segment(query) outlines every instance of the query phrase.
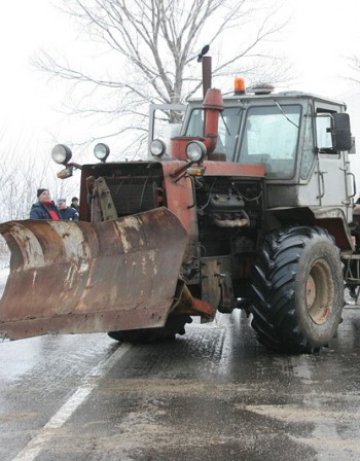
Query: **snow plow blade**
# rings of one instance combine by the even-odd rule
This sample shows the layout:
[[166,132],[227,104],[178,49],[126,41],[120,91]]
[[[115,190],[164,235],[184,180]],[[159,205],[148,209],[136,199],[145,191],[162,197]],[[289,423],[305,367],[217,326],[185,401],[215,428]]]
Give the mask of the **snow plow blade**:
[[65,221],[11,221],[0,225],[0,232],[4,237],[11,251],[10,272],[0,304],[0,336],[15,339],[51,333],[106,332],[112,330],[123,330],[163,326],[172,307],[181,265],[187,241],[187,234],[177,217],[166,208],[159,208],[151,211],[114,220],[96,223]]

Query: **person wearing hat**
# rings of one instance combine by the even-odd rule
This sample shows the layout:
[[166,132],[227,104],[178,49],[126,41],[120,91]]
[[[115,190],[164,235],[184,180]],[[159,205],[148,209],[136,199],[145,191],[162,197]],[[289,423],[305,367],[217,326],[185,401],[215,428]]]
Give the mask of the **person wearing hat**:
[[78,221],[79,219],[79,214],[74,208],[67,206],[66,201],[66,200],[67,199],[61,198],[57,200],[57,204],[60,214],[61,218],[65,220],[71,220]]
[[38,202],[32,205],[30,213],[30,219],[35,219],[39,220],[43,219],[48,220],[61,220],[61,216],[58,209],[52,200],[50,194],[49,189],[41,188],[37,190],[37,194]]

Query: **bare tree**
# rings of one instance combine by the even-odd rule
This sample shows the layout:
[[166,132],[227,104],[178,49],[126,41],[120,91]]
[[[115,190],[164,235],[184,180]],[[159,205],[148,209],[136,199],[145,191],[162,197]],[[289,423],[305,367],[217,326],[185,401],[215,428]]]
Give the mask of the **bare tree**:
[[[276,19],[277,8],[273,8],[274,0],[270,9],[265,9],[263,0],[63,0],[63,10],[77,20],[83,32],[109,52],[106,69],[92,66],[87,71],[81,66],[75,67],[64,59],[45,53],[36,60],[36,65],[53,76],[68,80],[75,84],[84,83],[88,92],[86,96],[82,92],[82,104],[77,104],[76,113],[106,115],[110,119],[122,117],[127,119],[121,126],[107,135],[123,134],[134,128],[146,135],[147,131],[146,119],[148,103],[181,103],[198,91],[201,85],[200,70],[194,51],[199,50],[206,44],[213,46],[217,54],[213,62],[213,78],[220,77],[231,72],[246,75],[256,75],[259,63],[269,59],[269,54],[262,54],[260,45],[274,38],[283,27]],[[92,105],[91,98],[100,89],[104,90],[100,108]],[[280,78],[274,69],[270,78],[274,81]],[[220,41],[225,41],[221,51],[219,46]]]
[[350,81],[351,81],[357,85],[359,85],[360,83],[360,57],[356,55],[351,55],[353,56],[348,56],[344,59],[346,59],[347,67],[347,75],[345,78]]

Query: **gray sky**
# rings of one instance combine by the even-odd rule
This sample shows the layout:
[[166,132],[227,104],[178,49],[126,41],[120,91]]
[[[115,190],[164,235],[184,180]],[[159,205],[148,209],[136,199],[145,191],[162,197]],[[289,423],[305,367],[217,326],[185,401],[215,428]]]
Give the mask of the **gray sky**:
[[[7,143],[15,143],[20,139],[31,142],[36,140],[39,151],[49,150],[53,142],[68,142],[72,137],[74,130],[85,129],[86,121],[75,127],[64,114],[60,114],[55,110],[63,100],[65,92],[61,84],[47,81],[48,77],[31,67],[30,58],[40,49],[52,51],[57,50],[63,54],[75,57],[81,50],[77,41],[77,35],[68,18],[55,9],[51,0],[18,0],[2,2],[0,9],[0,55],[2,66],[0,77],[0,130]],[[274,43],[294,64],[296,79],[293,89],[310,91],[328,96],[340,97],[359,91],[343,78],[348,72],[344,64],[344,55],[350,55],[356,52],[356,46],[359,40],[356,0],[344,0],[340,2],[333,0],[284,0],[286,10],[292,17],[283,43]],[[89,53],[90,43],[82,44],[85,54]]]
[[353,89],[344,78],[349,73],[343,57],[359,53],[358,47],[359,39],[358,2],[354,0],[345,0],[341,1],[331,0],[306,0],[296,1],[292,0],[286,4],[292,4],[293,8],[291,22],[285,45],[299,72],[299,89],[312,91],[330,96],[342,94]]

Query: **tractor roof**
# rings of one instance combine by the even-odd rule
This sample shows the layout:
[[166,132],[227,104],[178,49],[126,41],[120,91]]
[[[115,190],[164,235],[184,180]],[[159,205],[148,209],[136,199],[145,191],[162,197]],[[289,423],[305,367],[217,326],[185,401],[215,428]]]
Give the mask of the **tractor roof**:
[[[243,102],[245,103],[256,100],[258,101],[265,100],[263,101],[280,100],[286,100],[287,104],[290,100],[303,99],[312,100],[320,102],[344,107],[346,110],[346,105],[344,102],[334,99],[329,98],[311,93],[298,91],[284,91],[280,92],[269,92],[265,94],[263,93],[255,93],[251,92],[244,94],[224,94],[223,97],[225,105],[227,105],[232,102],[235,103]],[[202,98],[195,98],[188,101],[191,103],[202,103]]]

